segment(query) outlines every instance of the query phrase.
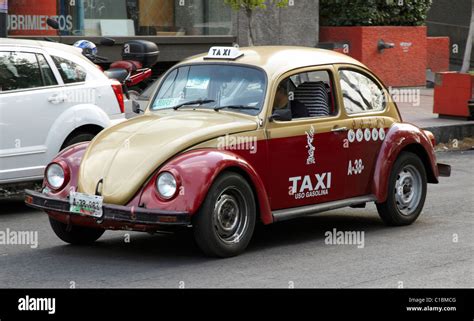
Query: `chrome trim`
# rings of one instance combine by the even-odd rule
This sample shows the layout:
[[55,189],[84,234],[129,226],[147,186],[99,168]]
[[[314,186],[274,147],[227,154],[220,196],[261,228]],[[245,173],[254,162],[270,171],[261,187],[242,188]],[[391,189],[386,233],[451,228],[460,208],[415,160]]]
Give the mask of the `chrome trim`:
[[332,129],[331,128],[331,132],[343,132],[348,131],[348,128],[346,127],[337,127]]
[[272,212],[274,222],[278,222],[304,216],[314,214],[321,212],[354,205],[369,202],[376,201],[375,195],[365,195],[367,196],[362,196],[341,200],[299,207],[286,209],[277,210]]

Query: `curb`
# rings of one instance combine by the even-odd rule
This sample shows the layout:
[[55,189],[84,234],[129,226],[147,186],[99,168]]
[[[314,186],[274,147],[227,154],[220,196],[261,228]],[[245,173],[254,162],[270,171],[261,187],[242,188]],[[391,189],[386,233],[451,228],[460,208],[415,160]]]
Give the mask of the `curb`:
[[474,123],[470,123],[466,124],[450,125],[445,126],[433,127],[428,127],[422,128],[432,132],[436,139],[436,143],[448,143],[450,140],[455,139],[461,140],[467,137],[474,137]]

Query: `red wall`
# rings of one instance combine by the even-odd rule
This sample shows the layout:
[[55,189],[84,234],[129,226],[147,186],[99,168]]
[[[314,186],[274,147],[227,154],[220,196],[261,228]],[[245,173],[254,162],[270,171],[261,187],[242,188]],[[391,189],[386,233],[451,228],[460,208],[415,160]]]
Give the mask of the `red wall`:
[[449,37],[427,37],[427,68],[434,72],[443,72],[449,70],[449,58],[450,44]]
[[[395,26],[371,27],[321,27],[320,32],[320,42],[348,42],[350,47],[348,54],[349,55],[365,64],[379,76],[387,86],[426,86],[427,44],[426,27],[422,26],[418,27],[399,27]],[[378,52],[377,45],[379,39],[383,39],[385,42],[394,43],[395,47],[391,49],[386,49],[382,52]]]
[[474,87],[474,77],[469,74],[466,74],[454,72],[443,72],[436,75],[436,78],[434,92],[434,103],[433,112],[442,115],[469,117],[468,106],[468,100],[473,99]]
[[[57,31],[48,27],[45,20],[49,17],[56,16],[57,12],[56,0],[16,0],[12,1],[10,0],[8,4],[8,15],[15,15],[15,22],[20,30],[13,30],[9,31],[9,35],[56,35]],[[33,19],[33,16],[36,22],[32,27],[24,21],[27,19]],[[36,28],[31,31],[30,27]],[[24,27],[28,25],[28,28]]]

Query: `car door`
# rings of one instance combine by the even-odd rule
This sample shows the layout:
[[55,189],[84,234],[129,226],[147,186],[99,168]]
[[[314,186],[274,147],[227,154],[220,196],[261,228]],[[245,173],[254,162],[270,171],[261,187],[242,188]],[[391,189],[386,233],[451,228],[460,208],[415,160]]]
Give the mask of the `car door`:
[[[286,121],[275,119],[267,123],[267,131],[270,173],[267,184],[270,188],[270,201],[272,210],[296,207],[338,200],[344,198],[344,186],[346,171],[346,154],[345,141],[347,134],[348,121],[343,118],[337,104],[334,92],[334,70],[332,65],[300,69],[283,75],[273,89],[273,103],[269,109],[270,113],[277,113],[281,98],[280,90],[282,85],[287,88],[289,107],[296,117]],[[305,112],[296,112],[292,109],[296,106],[300,108],[306,108]]]
[[347,135],[348,147],[347,152],[348,160],[346,166],[346,198],[367,195],[371,194],[371,189],[372,179],[378,154],[385,136],[386,131],[390,124],[390,119],[384,116],[388,98],[388,94],[382,84],[372,75],[369,72],[357,67],[346,65],[348,66],[337,66],[337,74],[340,97],[339,99],[342,103],[343,108],[342,112],[346,114],[349,123]]
[[61,89],[61,79],[52,66],[47,54],[38,49],[31,48],[1,47],[0,52],[0,85],[0,113],[1,117],[0,128],[0,182],[17,181],[41,178],[46,161],[45,154],[47,150],[46,139],[51,126],[63,107],[61,104],[63,100]]

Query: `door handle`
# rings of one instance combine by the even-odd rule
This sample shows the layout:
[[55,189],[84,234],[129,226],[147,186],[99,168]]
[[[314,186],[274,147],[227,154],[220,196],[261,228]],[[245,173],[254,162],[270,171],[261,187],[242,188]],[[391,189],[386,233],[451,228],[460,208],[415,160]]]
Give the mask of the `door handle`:
[[332,129],[330,130],[333,132],[343,132],[348,131],[348,128],[346,127],[340,127],[336,126]]
[[58,104],[63,102],[67,99],[66,98],[64,95],[56,94],[57,95],[53,95],[48,98],[48,102],[55,104]]

